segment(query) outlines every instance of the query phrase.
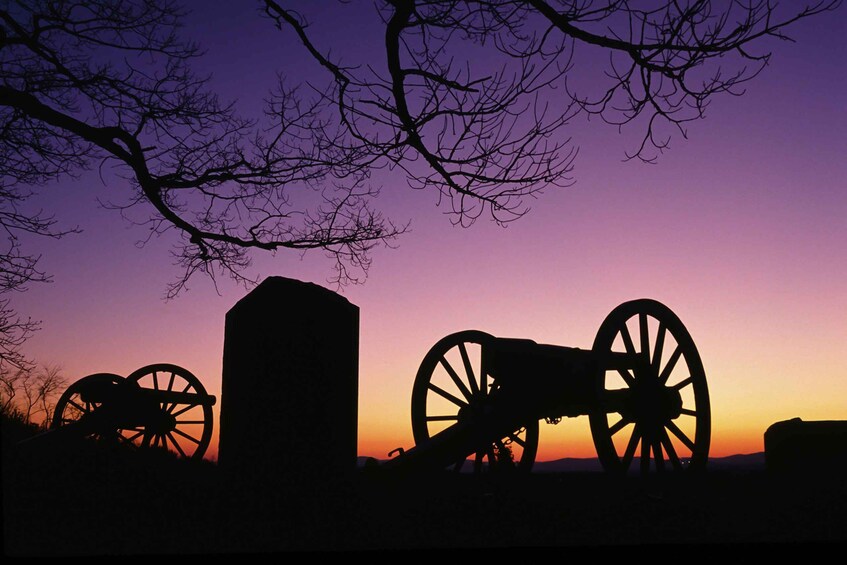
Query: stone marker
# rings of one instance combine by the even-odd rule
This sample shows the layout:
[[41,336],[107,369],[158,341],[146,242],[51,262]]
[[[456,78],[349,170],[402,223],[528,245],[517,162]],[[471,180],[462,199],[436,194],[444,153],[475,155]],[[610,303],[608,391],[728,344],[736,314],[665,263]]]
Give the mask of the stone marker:
[[280,277],[268,277],[226,314],[220,418],[219,467],[247,478],[280,479],[276,487],[317,485],[327,480],[340,480],[356,471],[357,451],[357,425],[359,308],[340,295],[317,285]]
[[800,417],[772,424],[764,433],[765,460],[768,471],[781,472],[821,473],[834,472],[842,473],[847,465],[847,421],[803,421]]

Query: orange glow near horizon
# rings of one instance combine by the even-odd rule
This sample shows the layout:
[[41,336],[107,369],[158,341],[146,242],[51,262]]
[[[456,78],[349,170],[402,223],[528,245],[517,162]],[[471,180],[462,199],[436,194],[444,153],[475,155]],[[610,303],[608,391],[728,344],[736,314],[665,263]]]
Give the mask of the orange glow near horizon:
[[[556,425],[547,424],[542,421],[540,425],[540,437],[536,461],[550,461],[565,458],[595,458],[597,454],[593,440],[591,436],[587,416],[564,420]],[[410,432],[404,430],[411,427],[407,423],[392,428],[379,423],[371,427],[363,426],[360,421],[358,448],[358,456],[363,457],[372,457],[378,459],[388,459],[388,453],[399,447],[406,449],[414,447]],[[763,436],[765,429],[754,426],[749,429],[737,428],[712,430],[713,439],[709,457],[724,457],[741,454],[759,453],[764,451]],[[216,436],[203,458],[213,461],[218,461],[218,445]]]

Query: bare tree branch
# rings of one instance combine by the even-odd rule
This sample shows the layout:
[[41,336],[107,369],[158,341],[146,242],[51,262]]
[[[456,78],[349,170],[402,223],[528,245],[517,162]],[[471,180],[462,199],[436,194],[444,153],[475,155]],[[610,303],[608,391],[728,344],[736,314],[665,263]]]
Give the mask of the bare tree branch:
[[481,12],[472,2],[416,2],[409,0],[387,2],[380,12],[384,22],[385,72],[375,70],[377,62],[345,68],[325,57],[307,33],[307,25],[302,17],[273,0],[266,0],[266,12],[280,29],[292,28],[309,53],[328,73],[334,85],[325,93],[335,107],[339,121],[375,163],[387,162],[404,170],[412,188],[433,188],[449,201],[457,223],[469,226],[487,210],[497,222],[509,222],[527,213],[526,199],[549,187],[570,185],[571,162],[576,154],[566,140],[554,140],[551,135],[574,114],[574,106],[549,107],[538,94],[562,77],[568,64],[556,58],[564,52],[563,44],[555,44],[546,36],[529,39],[536,60],[512,58],[507,63],[475,75],[468,57],[463,63],[456,61],[461,50],[455,42],[504,36],[512,31],[513,22],[498,11],[494,15]]
[[[176,294],[194,273],[226,273],[239,280],[249,263],[249,250],[321,249],[338,258],[352,258],[355,269],[367,268],[367,255],[373,246],[396,237],[406,229],[383,218],[370,204],[378,191],[368,185],[368,172],[360,159],[360,150],[322,118],[325,101],[304,99],[296,89],[279,88],[269,99],[268,122],[260,126],[240,118],[207,89],[206,78],[193,75],[189,63],[200,54],[196,46],[177,37],[183,13],[171,2],[150,0],[101,0],[93,2],[3,2],[0,11],[2,35],[0,42],[0,149],[7,158],[0,172],[8,203],[27,195],[10,192],[18,186],[44,184],[105,159],[117,163],[135,192],[109,205],[121,209],[147,208],[147,224],[156,235],[175,229],[181,241],[175,247],[176,261],[185,269],[168,294]],[[343,284],[356,277],[338,276]],[[48,233],[43,220],[39,232]]]
[[53,365],[40,367],[30,366],[22,368],[0,363],[0,412],[4,415],[18,414],[26,422],[40,425],[46,429],[50,424],[58,397],[68,384],[62,373],[61,367]]
[[[292,28],[310,56],[329,72],[336,87],[327,93],[336,106],[341,123],[377,157],[387,158],[405,169],[414,186],[435,187],[450,199],[460,221],[473,221],[485,207],[498,218],[523,215],[522,200],[550,184],[568,184],[573,156],[559,130],[578,113],[597,115],[618,128],[630,124],[643,129],[641,140],[628,157],[653,162],[669,142],[668,128],[685,136],[687,123],[703,118],[710,99],[719,94],[741,95],[744,84],[758,75],[768,63],[771,54],[762,50],[767,39],[790,40],[786,31],[799,21],[837,9],[841,0],[819,0],[808,5],[792,4],[781,10],[769,0],[657,0],[633,2],[624,0],[386,0],[377,4],[384,23],[385,69],[374,70],[374,62],[344,67],[330,60],[308,35],[306,19],[276,0],[265,0],[266,11],[280,29]],[[607,55],[606,80],[597,93],[586,94],[573,86],[576,69],[573,50],[584,47]],[[422,157],[428,167],[412,168],[414,156]]]
[[[78,228],[59,229],[52,216],[26,208],[32,190],[104,163],[112,164],[124,180],[106,204],[147,229],[147,238],[166,234],[176,240],[172,253],[181,273],[166,291],[175,297],[198,272],[214,280],[223,275],[245,283],[252,252],[322,250],[334,258],[338,285],[364,279],[374,246],[391,242],[409,227],[385,218],[373,205],[380,191],[370,183],[370,173],[384,167],[401,170],[412,189],[434,190],[448,206],[455,222],[467,226],[486,214],[501,224],[525,215],[533,198],[546,189],[570,185],[576,148],[564,134],[569,121],[580,114],[595,115],[619,127],[631,124],[644,129],[632,156],[649,162],[668,145],[667,126],[685,134],[686,123],[701,118],[714,95],[735,95],[768,64],[765,39],[788,40],[787,30],[797,22],[838,8],[839,0],[823,0],[779,10],[768,0],[650,0],[378,0],[375,15],[382,27],[381,59],[347,66],[327,55],[326,37],[311,36],[307,19],[277,0],[258,3],[281,31],[293,34],[328,80],[324,89],[305,84],[297,77],[285,77],[268,95],[265,115],[258,121],[245,120],[211,91],[207,79],[191,70],[201,50],[181,35],[185,13],[171,0],[0,0],[0,226],[6,233],[6,247],[0,250],[0,293],[26,289],[27,283],[50,280],[19,244],[20,233],[62,238]],[[24,367],[18,348],[38,323],[17,317],[6,298],[0,298],[0,362]],[[576,47],[598,50],[608,56],[605,82],[597,93],[583,94],[574,82]]]

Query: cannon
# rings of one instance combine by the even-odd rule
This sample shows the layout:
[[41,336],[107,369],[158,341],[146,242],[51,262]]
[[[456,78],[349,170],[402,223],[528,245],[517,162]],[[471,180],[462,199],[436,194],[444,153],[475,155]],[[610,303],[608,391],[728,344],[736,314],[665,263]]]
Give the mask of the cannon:
[[393,450],[382,467],[410,471],[444,470],[490,472],[499,469],[531,470],[537,453],[540,421],[555,424],[567,417],[588,416],[592,438],[603,469],[613,473],[691,472],[706,467],[710,441],[710,412],[708,388],[702,361],[688,330],[669,308],[653,299],[638,299],[621,304],[602,321],[591,350],[544,344],[525,339],[500,338],[474,329],[451,334],[437,342],[424,357],[414,381],[411,408],[414,448]]
[[91,438],[101,441],[132,446],[166,449],[183,458],[201,459],[211,441],[213,425],[212,407],[216,401],[215,396],[208,394],[199,379],[189,371],[173,364],[153,364],[138,369],[125,378],[111,373],[96,373],[77,380],[66,389],[57,402],[50,430],[44,435],[59,438],[69,436]]

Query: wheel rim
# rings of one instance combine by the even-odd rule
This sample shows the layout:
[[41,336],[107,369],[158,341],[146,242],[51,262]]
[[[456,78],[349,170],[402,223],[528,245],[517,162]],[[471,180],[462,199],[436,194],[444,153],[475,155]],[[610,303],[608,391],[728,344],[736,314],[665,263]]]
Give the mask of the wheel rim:
[[[482,362],[482,350],[495,339],[492,335],[475,330],[469,330],[447,336],[434,345],[425,357],[416,376],[412,397],[412,428],[416,444],[422,444],[441,431],[455,424],[470,411],[481,409],[490,398],[490,394],[498,388],[498,384],[485,369]],[[539,430],[538,420],[526,422],[526,426],[494,441],[488,449],[470,454],[470,460],[464,458],[451,465],[452,470],[480,472],[494,469],[515,468],[525,471],[531,470],[537,450]]]
[[[124,435],[138,446],[166,449],[181,457],[198,459],[202,458],[211,440],[213,421],[212,406],[208,403],[196,403],[190,400],[184,401],[166,401],[158,402],[158,409],[162,417],[169,424],[155,429],[151,426],[140,425],[123,431]],[[208,397],[206,391],[199,379],[188,370],[172,364],[155,364],[140,368],[127,377],[128,381],[136,383],[142,388],[163,391],[195,394],[201,397]]]
[[599,459],[606,470],[620,473],[637,472],[644,474],[672,471],[691,471],[704,468],[708,457],[710,438],[710,406],[705,374],[700,356],[688,331],[676,315],[664,305],[653,300],[643,299],[624,303],[611,312],[600,327],[592,349],[597,352],[618,352],[639,355],[648,362],[635,369],[606,370],[600,376],[602,406],[606,405],[615,391],[625,391],[625,408],[609,413],[604,409],[594,411],[589,415],[592,434]]

